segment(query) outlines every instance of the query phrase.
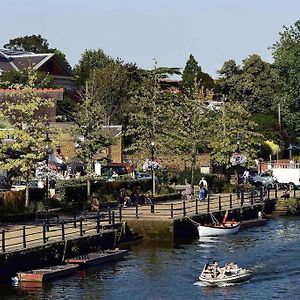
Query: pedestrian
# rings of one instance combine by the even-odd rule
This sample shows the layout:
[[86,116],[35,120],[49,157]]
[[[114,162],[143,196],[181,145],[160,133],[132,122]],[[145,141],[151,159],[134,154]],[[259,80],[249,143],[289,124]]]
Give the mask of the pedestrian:
[[246,169],[243,174],[243,183],[246,184],[249,182],[249,171]]
[[49,184],[49,188],[50,198],[53,199],[55,195],[56,180],[53,178],[51,180],[50,178]]
[[199,198],[201,201],[206,199],[208,192],[208,185],[206,179],[205,181],[205,177],[202,177],[199,183],[199,187],[200,189],[199,194]]

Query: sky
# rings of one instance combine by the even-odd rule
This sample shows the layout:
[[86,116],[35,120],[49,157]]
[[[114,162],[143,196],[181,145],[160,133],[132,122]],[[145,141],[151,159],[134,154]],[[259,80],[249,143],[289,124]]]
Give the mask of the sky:
[[115,58],[119,57],[127,62],[135,62],[140,68],[151,69],[154,65],[154,58],[160,66],[184,68],[190,54],[194,56],[204,71],[216,78],[217,72],[226,60],[233,59],[239,64],[250,55],[255,53],[261,56],[264,61],[272,62],[272,52],[270,48],[279,38],[279,34],[283,29],[283,25],[291,27],[300,17],[300,0],[294,0],[119,0],[3,0],[0,6],[0,48],[11,39],[25,35],[40,34],[48,40],[50,47],[57,48],[65,53],[68,60],[72,66],[78,63],[82,53],[87,49],[101,49],[107,54]]

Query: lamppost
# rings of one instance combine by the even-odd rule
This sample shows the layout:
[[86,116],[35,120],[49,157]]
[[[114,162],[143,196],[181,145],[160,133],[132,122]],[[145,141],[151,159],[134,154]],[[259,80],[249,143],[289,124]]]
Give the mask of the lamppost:
[[154,156],[155,152],[155,143],[153,140],[151,143],[151,165],[152,181],[152,201],[153,203],[153,198],[155,194],[155,173],[154,164],[155,154]]
[[48,122],[45,124],[46,128],[45,134],[46,134],[44,141],[45,145],[45,150],[46,168],[45,189],[45,202],[46,216],[47,228],[49,231],[49,216],[48,212],[49,208],[48,204],[49,200],[49,162],[50,146],[52,142],[52,141],[49,137],[49,124]]

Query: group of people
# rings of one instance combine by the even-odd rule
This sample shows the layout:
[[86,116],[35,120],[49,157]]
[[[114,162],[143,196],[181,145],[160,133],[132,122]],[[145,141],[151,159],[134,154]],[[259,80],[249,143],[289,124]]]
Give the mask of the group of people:
[[223,268],[218,265],[218,262],[214,261],[212,264],[208,264],[205,269],[204,276],[205,274],[205,277],[216,279],[214,278],[223,278],[224,274],[226,276],[230,276],[237,273],[238,272],[238,268],[237,264],[230,262],[232,263],[226,263]]
[[121,188],[119,194],[118,199],[118,203],[120,207],[128,207],[133,206],[146,204],[149,205],[153,203],[149,194],[145,194],[141,191],[139,187],[134,187],[132,191],[131,192],[126,190],[124,189],[126,188]]

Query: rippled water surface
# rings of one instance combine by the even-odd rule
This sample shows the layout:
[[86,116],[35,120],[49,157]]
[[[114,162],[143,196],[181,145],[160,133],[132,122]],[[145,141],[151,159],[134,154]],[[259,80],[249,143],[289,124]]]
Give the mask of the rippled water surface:
[[[73,276],[53,281],[42,286],[0,286],[0,299],[209,299],[300,299],[300,218],[277,218],[269,221],[266,226],[240,231],[237,235],[220,238],[207,238],[184,244],[180,244],[145,242],[132,246],[125,260],[97,268],[79,272]],[[237,262],[240,266],[254,270],[253,275],[249,282],[225,287],[206,287],[199,284],[198,277],[205,263],[216,259],[221,263],[232,261]]]

